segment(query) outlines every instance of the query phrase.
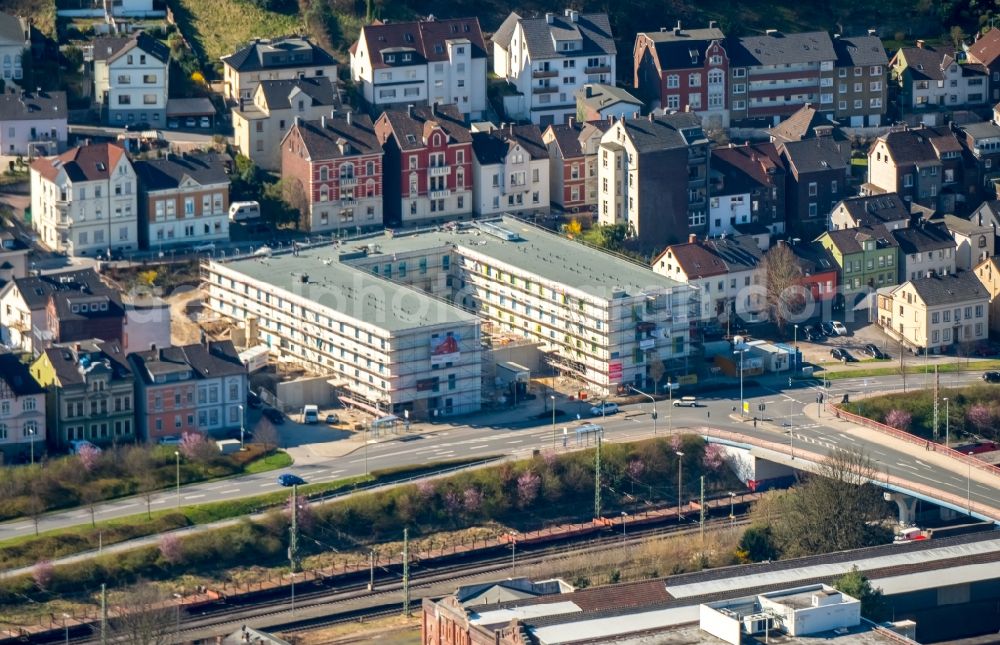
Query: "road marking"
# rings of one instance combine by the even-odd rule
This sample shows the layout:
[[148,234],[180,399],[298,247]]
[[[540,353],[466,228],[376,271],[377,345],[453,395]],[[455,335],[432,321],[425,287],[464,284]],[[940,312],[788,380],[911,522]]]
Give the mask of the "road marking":
[[857,443],[857,440],[847,435],[842,433],[838,433],[839,436],[849,441]]
[[165,499],[159,499],[151,502],[151,505],[161,504],[166,503],[167,500]]
[[525,441],[522,439],[519,439],[515,440],[511,440],[507,442],[510,444],[517,444],[522,443]]
[[907,468],[911,469],[915,471],[918,470],[916,467],[909,464],[907,464],[900,462],[895,462],[898,466]]
[[921,460],[915,460],[915,464],[916,463],[926,468],[933,468],[930,465],[920,461]]
[[128,508],[134,506],[136,506],[136,503],[132,502],[134,503],[130,503],[119,505],[118,504],[115,508],[121,509]]
[[238,488],[234,488],[236,489],[231,489],[223,491],[220,491],[220,494],[230,494],[239,492],[241,490]]
[[276,482],[268,482],[266,483],[260,484],[260,487],[268,487],[276,486],[280,485]]
[[205,494],[198,494],[194,495],[190,495],[184,496],[184,500],[191,499],[196,499],[205,497]]
[[339,470],[331,471],[330,474],[332,475],[336,475],[345,472],[344,468]]

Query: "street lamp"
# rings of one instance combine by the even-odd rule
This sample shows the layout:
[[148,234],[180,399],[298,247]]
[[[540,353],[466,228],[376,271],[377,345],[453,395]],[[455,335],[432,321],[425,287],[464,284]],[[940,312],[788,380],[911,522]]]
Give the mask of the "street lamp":
[[624,511],[621,511],[622,520],[623,538],[623,550],[625,549],[626,543],[626,522],[628,515],[628,513]]
[[793,369],[793,373],[798,373],[798,357],[797,336],[797,332],[799,325],[796,323],[794,326],[793,346],[794,352],[793,358],[794,364]]
[[63,619],[65,635],[65,641],[66,645],[70,644],[69,643],[69,627],[67,622],[70,617],[70,615],[66,613],[62,613]]
[[245,442],[244,440],[245,430],[244,405],[238,405],[240,424],[240,449],[241,451],[245,450]]
[[968,513],[971,517],[971,471],[972,461],[974,453],[969,451],[967,454],[969,458],[968,463],[968,469],[967,492],[967,501]]
[[946,407],[946,448],[950,447],[950,405],[948,397],[941,397],[945,403]]
[[35,427],[30,427],[25,430],[31,435],[30,446],[30,452],[31,456],[30,458],[30,462],[33,467],[34,463],[34,448],[35,436],[37,431]]
[[657,433],[657,418],[656,401],[653,396],[640,390],[635,387],[630,385],[629,388],[633,391],[649,399],[652,404],[652,409],[651,416],[653,423],[653,433],[655,437]]
[[685,453],[681,451],[675,451],[675,453],[678,457],[678,509],[677,514],[679,523],[681,520],[682,494],[682,459]]
[[555,422],[556,418],[555,397],[554,395],[549,395],[552,402],[552,448],[555,449],[556,443],[556,433]]
[[734,510],[734,502],[736,495],[734,492],[731,491],[727,493],[730,497],[731,506],[730,510],[730,514],[731,524],[733,524],[735,519]]
[[672,435],[672,410],[673,406],[672,401],[673,384],[668,376],[667,384],[668,394],[668,435]]
[[175,607],[175,641],[180,642],[179,637],[180,615],[180,611],[182,602],[182,595],[178,593],[174,593],[173,596],[177,601]]
[[516,540],[518,533],[512,530],[507,534],[510,540],[511,546],[511,557],[512,577],[516,577]]
[[740,411],[741,419],[744,415],[744,409],[745,405],[744,400],[744,388],[743,371],[744,367],[743,362],[743,356],[747,349],[734,350],[734,354],[738,353],[740,357],[739,374],[740,372]]
[[176,470],[176,505],[179,509],[180,501],[180,480],[179,459],[180,455],[179,451],[174,451],[175,456]]

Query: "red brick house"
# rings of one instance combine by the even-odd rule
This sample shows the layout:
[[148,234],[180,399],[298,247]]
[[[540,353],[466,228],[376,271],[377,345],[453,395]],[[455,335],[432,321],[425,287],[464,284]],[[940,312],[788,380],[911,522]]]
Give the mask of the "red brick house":
[[602,135],[610,126],[609,119],[582,123],[570,118],[567,123],[548,126],[541,136],[549,151],[550,202],[565,212],[595,211],[597,202],[597,153]]
[[385,152],[385,222],[387,227],[441,223],[470,215],[473,207],[472,137],[456,105],[410,106],[404,111],[385,111],[375,123],[376,135]]
[[814,302],[822,302],[834,300],[838,289],[839,265],[827,249],[817,242],[797,243],[790,247],[798,262],[803,274],[798,283],[808,289]]
[[307,212],[302,213],[303,228],[315,232],[342,230],[352,231],[383,228],[383,154],[371,119],[365,113],[331,113],[317,121],[296,120],[281,142],[281,158],[282,178],[299,180],[308,201]]
[[725,36],[715,21],[711,21],[706,29],[684,29],[679,21],[673,29],[662,28],[658,31],[637,34],[634,46],[634,84],[641,98],[654,106],[669,110],[683,110],[688,107],[704,119],[706,125],[729,127],[728,99],[729,57],[724,46]]

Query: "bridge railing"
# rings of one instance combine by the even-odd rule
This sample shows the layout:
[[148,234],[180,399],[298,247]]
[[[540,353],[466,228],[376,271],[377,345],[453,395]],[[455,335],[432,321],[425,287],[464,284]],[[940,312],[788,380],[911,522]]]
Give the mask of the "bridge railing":
[[921,445],[927,450],[942,454],[962,462],[978,470],[995,475],[1000,475],[1000,467],[988,463],[936,442],[929,441],[912,434],[848,411],[834,404],[826,403],[824,405],[828,413],[837,417],[874,430],[912,444]]

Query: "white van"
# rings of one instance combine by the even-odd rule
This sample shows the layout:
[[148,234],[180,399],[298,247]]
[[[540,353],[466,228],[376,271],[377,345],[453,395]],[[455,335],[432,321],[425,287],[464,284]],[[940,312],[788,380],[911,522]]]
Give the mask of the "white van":
[[239,222],[259,218],[261,215],[260,206],[257,201],[241,201],[231,203],[229,210],[229,217],[230,221]]
[[303,409],[303,423],[310,424],[315,424],[319,422],[319,410],[317,405],[305,405]]

